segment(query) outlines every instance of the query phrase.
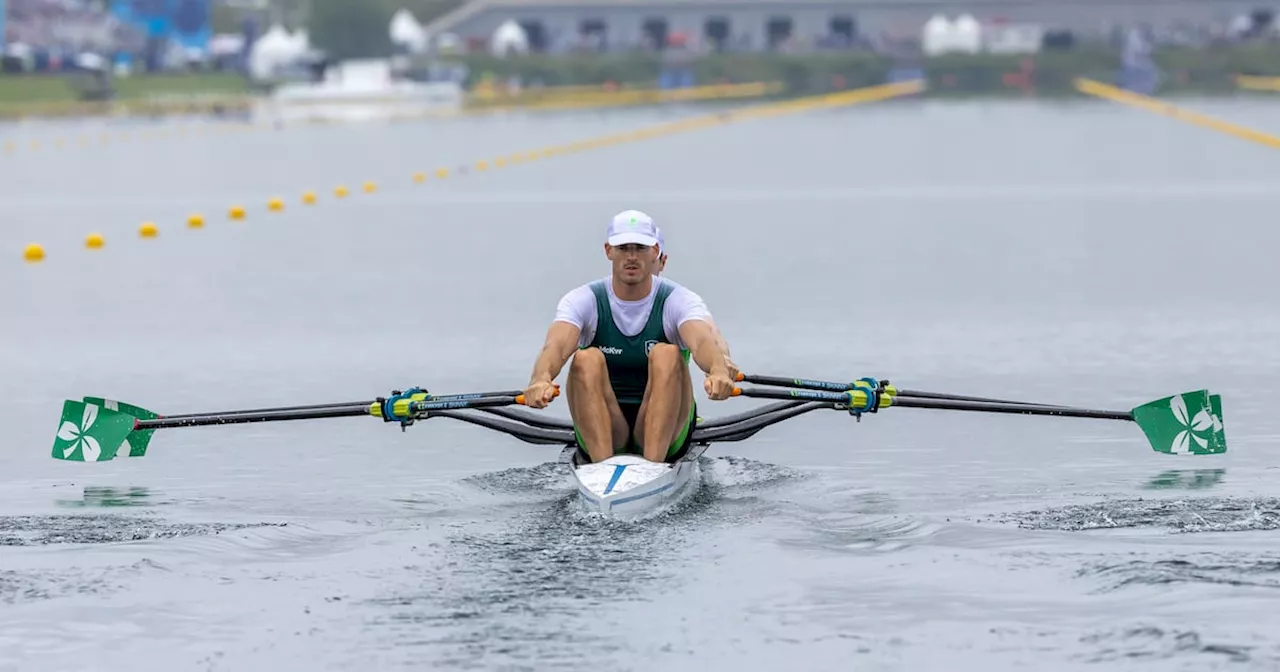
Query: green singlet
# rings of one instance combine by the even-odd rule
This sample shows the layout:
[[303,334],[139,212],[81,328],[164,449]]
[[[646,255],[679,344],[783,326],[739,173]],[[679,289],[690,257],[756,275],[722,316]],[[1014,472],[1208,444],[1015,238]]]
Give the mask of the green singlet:
[[[648,383],[648,352],[655,344],[672,342],[666,337],[663,326],[663,312],[666,300],[673,288],[655,279],[659,284],[649,317],[643,329],[634,336],[627,336],[618,329],[614,320],[604,279],[590,284],[596,299],[597,325],[593,339],[587,347],[598,347],[604,354],[610,382],[628,426],[628,440],[619,453],[643,454],[643,447],[636,444],[633,437],[637,416]],[[690,404],[690,413],[682,429],[668,449],[667,461],[672,461],[685,452],[697,417],[695,402]],[[580,449],[586,454],[585,443],[575,426],[575,438]],[[690,360],[689,350],[681,350],[685,360]]]

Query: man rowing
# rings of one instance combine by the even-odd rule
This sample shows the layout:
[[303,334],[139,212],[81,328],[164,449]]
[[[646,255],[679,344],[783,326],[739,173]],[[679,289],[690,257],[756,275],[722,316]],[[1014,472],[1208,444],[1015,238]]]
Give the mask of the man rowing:
[[[730,378],[735,380],[740,372],[735,363],[732,361],[728,346],[709,312],[708,312],[703,318],[710,328],[715,338],[717,347],[724,357]],[[668,254],[661,228],[655,225],[656,237],[658,243],[659,253],[654,266],[653,275],[660,276],[665,270]]]
[[572,356],[566,391],[576,442],[593,462],[600,462],[619,452],[641,453],[646,460],[658,463],[671,462],[685,451],[697,416],[687,361],[689,357],[707,374],[703,389],[712,401],[731,397],[734,384],[701,297],[675,282],[655,275],[661,250],[653,220],[643,212],[628,210],[616,215],[608,227],[604,251],[612,266],[611,276],[574,288],[562,297],[525,391],[525,404],[533,408],[545,407],[554,397],[554,379]]

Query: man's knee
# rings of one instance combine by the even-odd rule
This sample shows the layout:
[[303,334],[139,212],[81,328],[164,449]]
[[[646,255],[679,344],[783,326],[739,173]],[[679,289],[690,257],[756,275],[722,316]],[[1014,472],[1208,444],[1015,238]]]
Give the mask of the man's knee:
[[593,347],[578,350],[574,355],[570,367],[569,375],[583,382],[591,381],[596,382],[603,381],[607,375],[607,365],[604,354],[598,348]]
[[679,368],[683,362],[680,349],[675,345],[667,343],[660,343],[654,345],[651,349],[648,356],[650,370],[660,369],[665,370],[675,370]]

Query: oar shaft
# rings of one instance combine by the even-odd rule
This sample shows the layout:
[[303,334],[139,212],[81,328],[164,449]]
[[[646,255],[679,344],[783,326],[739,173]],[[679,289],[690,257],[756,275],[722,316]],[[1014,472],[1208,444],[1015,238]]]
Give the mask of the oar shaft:
[[[1026,404],[942,399],[927,399],[895,396],[886,394],[879,406],[1017,414],[1030,415],[1130,420],[1134,419],[1131,411],[1114,411],[1055,406],[1043,406]],[[759,388],[736,388],[734,396],[780,399],[791,399],[857,406],[863,403],[872,403],[867,397],[868,392],[864,390],[851,390],[842,392],[802,389],[783,390]]]
[[362,416],[370,415],[372,401],[359,404],[312,407],[295,410],[283,409],[269,409],[225,412],[213,414],[189,414],[181,416],[159,418],[152,420],[139,420],[134,424],[137,430],[264,422]]
[[1130,411],[1120,411],[1089,409],[1058,406],[1039,406],[1020,403],[1006,403],[941,399],[929,399],[894,397],[890,406],[898,407],[1016,414],[1067,417],[1108,419],[1133,421],[1134,417]]
[[[370,412],[378,402],[372,400],[342,405],[315,406],[290,409],[265,409],[227,412],[212,414],[192,414],[148,420],[138,420],[135,424],[136,430],[280,421],[286,421],[374,415]],[[479,393],[435,396],[419,401],[405,401],[408,415],[417,416],[436,410],[497,407],[523,403],[523,394],[498,393]]]
[[[367,409],[372,400],[294,406],[201,413],[180,414],[163,416],[167,419],[172,420],[212,416],[235,415],[249,413],[269,413],[315,411],[323,411],[333,409],[341,409],[361,405]],[[515,396],[523,393],[519,390],[511,390],[480,393],[474,393],[450,395],[428,395],[430,399],[474,398],[493,396]]]
[[[854,382],[842,382],[748,374],[739,374],[737,381],[788,388],[817,390],[839,392],[855,389]],[[1002,399],[906,389],[895,389],[895,396],[916,398],[983,402],[1048,407],[1056,405]]]
[[993,403],[1041,407],[1058,407],[1058,405],[985,397],[961,395],[905,389],[896,389],[896,397],[904,397],[928,399],[965,401]]

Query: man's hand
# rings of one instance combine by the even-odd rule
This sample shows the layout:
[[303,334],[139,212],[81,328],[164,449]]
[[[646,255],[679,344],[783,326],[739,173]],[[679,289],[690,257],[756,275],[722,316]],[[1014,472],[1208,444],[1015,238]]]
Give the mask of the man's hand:
[[727,369],[727,373],[731,381],[736,381],[741,372],[736,365],[726,353],[724,356],[724,361]]
[[713,371],[704,381],[704,389],[711,400],[724,400],[729,398],[732,394],[734,387],[733,381],[726,370]]
[[555,397],[558,390],[557,386],[551,381],[535,381],[529,385],[524,392],[525,406],[532,408],[545,408]]

